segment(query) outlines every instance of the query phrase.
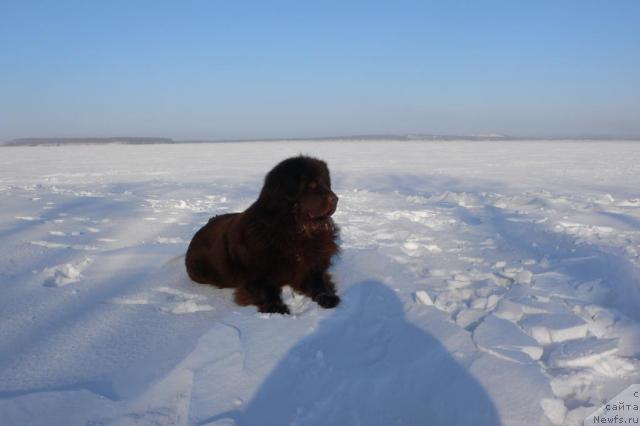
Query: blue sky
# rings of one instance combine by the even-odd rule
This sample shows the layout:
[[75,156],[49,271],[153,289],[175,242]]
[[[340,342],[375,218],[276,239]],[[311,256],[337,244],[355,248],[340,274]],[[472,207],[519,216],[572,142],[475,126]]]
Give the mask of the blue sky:
[[1,1],[0,8],[0,140],[36,136],[164,136],[182,139],[285,137],[388,133],[478,134],[491,132],[533,136],[640,135],[640,1],[401,1],[170,1]]

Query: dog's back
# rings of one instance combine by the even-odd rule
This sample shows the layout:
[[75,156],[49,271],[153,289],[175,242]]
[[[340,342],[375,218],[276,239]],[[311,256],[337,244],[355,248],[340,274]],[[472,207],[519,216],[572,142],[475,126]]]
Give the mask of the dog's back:
[[211,218],[208,223],[201,228],[194,236],[188,248],[185,258],[185,262],[188,275],[193,281],[204,284],[211,284],[221,287],[233,287],[233,283],[228,280],[234,274],[229,269],[230,262],[226,238],[230,228],[240,215],[240,213],[229,213]]

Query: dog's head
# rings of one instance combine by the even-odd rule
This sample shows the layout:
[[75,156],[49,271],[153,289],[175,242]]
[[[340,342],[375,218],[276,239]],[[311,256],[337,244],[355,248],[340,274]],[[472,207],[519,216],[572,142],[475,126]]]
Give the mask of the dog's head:
[[338,198],[331,188],[331,182],[329,170],[325,162],[311,157],[299,156],[287,159],[281,162],[267,174],[260,196],[260,200],[271,209],[285,211],[293,211],[301,222],[321,221],[330,217],[336,210]]

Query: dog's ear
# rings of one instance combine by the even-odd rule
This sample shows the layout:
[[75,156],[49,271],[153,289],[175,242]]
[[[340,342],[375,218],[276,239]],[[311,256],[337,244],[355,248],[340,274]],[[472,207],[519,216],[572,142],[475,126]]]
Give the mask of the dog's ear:
[[292,176],[287,173],[271,173],[266,177],[263,189],[267,191],[271,197],[281,199],[294,200],[298,197],[300,188],[300,176]]
[[270,208],[277,208],[295,204],[299,199],[303,177],[299,171],[291,168],[276,167],[266,175],[260,198],[265,205]]
[[326,184],[331,188],[332,184],[331,182],[331,178],[329,170],[327,165],[323,160],[322,165],[322,170],[321,175],[325,180]]

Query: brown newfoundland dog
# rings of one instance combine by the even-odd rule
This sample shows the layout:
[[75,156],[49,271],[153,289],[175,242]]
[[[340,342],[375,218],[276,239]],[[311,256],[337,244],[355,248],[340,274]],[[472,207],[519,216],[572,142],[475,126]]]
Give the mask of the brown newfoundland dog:
[[311,157],[299,156],[283,160],[267,174],[259,198],[245,212],[220,215],[213,218],[195,234],[188,248],[185,261],[188,274],[193,281],[223,288],[235,288],[235,301],[241,305],[256,305],[260,312],[288,314],[289,310],[281,298],[281,288],[288,284],[296,291],[308,296],[324,308],[334,308],[340,301],[333,282],[327,271],[331,264],[331,259],[339,250],[337,243],[338,229],[331,217],[336,210],[338,198],[331,188],[330,174],[325,162]]

